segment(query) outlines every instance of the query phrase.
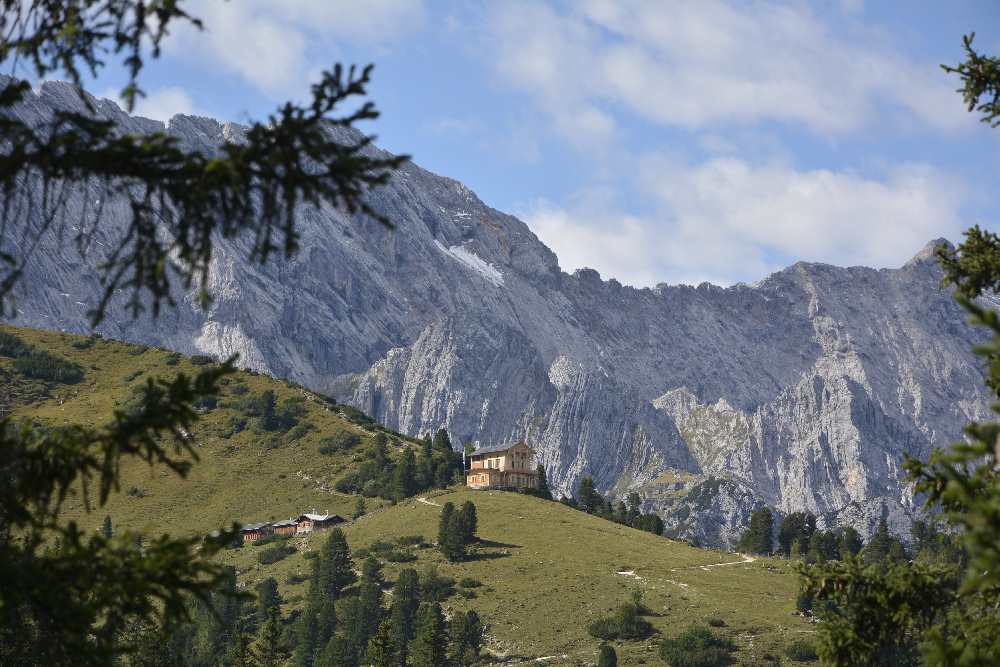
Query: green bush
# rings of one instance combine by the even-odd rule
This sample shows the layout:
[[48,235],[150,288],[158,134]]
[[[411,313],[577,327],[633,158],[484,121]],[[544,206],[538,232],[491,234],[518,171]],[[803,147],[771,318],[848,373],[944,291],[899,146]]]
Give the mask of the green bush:
[[731,655],[736,648],[730,640],[716,635],[708,627],[693,625],[677,638],[664,640],[661,646],[661,656],[666,663],[672,667],[722,667],[733,662]]
[[190,362],[197,366],[207,365],[216,362],[211,356],[203,355],[194,355],[190,357]]
[[650,623],[641,617],[641,607],[634,603],[625,603],[619,607],[614,616],[598,619],[590,624],[588,631],[594,637],[605,640],[619,639],[624,640],[637,640],[647,638],[652,632],[652,627]]
[[165,359],[165,364],[169,366],[174,366],[178,364],[181,359],[181,354],[174,352],[168,354]]
[[407,546],[416,546],[420,545],[424,543],[424,539],[422,535],[411,535],[407,536],[401,536],[396,540],[398,545]]
[[15,336],[6,332],[0,331],[0,356],[16,358],[28,354],[31,350],[30,346],[25,343]]
[[243,395],[249,392],[249,388],[244,384],[240,383],[233,386],[231,390],[231,393],[238,396]]
[[790,659],[797,662],[811,662],[818,659],[817,653],[813,645],[809,642],[805,640],[796,640],[789,645],[785,650],[785,655]]
[[404,563],[416,561],[417,559],[416,555],[409,551],[395,549],[385,555],[385,560],[389,562],[398,563]]
[[454,579],[450,577],[440,575],[434,567],[430,567],[419,575],[419,582],[422,599],[426,602],[442,602],[455,593]]
[[266,548],[257,554],[257,559],[259,563],[263,565],[272,564],[279,561],[296,552],[294,547],[285,543],[279,543],[274,546]]
[[301,422],[295,426],[287,433],[286,438],[289,442],[295,441],[300,439],[313,429],[313,426],[308,422]]
[[15,359],[14,368],[20,373],[28,378],[46,380],[66,384],[75,384],[83,380],[84,374],[83,368],[74,363],[40,350],[30,349],[27,353]]
[[361,439],[359,435],[352,433],[343,432],[335,435],[324,437],[320,442],[320,453],[328,455],[354,448],[361,443]]
[[71,345],[74,349],[81,350],[85,350],[89,349],[93,346],[95,342],[94,338],[89,337],[80,340],[76,340],[71,343]]
[[707,619],[707,624],[711,627],[716,628],[725,627],[726,625],[725,621],[718,617],[711,617]]
[[465,577],[460,580],[459,586],[463,588],[474,588],[481,587],[482,583],[477,579],[470,577]]

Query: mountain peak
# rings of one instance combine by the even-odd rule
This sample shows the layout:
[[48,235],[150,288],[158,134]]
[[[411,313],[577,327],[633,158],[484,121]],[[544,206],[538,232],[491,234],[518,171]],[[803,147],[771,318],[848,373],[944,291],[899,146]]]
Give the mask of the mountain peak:
[[953,243],[944,238],[938,238],[930,241],[906,263],[906,266],[926,261],[936,261],[937,253],[938,249],[943,246],[950,251],[954,249]]

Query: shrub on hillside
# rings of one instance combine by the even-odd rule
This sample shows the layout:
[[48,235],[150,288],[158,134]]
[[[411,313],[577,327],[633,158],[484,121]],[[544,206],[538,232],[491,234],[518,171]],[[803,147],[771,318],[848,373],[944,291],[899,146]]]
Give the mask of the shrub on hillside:
[[257,559],[259,563],[263,565],[272,564],[279,561],[296,552],[294,547],[286,543],[280,543],[263,550],[257,554]]
[[168,366],[174,366],[178,364],[181,359],[181,354],[174,352],[168,354],[165,359],[164,363]]
[[459,581],[459,586],[463,588],[474,588],[481,587],[482,583],[477,579],[470,577],[464,577]]
[[605,640],[637,640],[647,638],[652,632],[652,627],[650,623],[641,617],[642,609],[636,604],[631,602],[620,605],[614,616],[597,619],[589,625],[588,632],[594,637]]
[[0,356],[16,358],[27,354],[31,348],[16,336],[0,330]]
[[419,583],[422,600],[426,602],[442,602],[454,594],[454,579],[450,577],[440,575],[435,567],[431,566],[419,575]]
[[731,655],[736,648],[730,640],[716,635],[708,627],[693,625],[677,638],[664,640],[661,646],[661,658],[672,667],[722,667],[733,662]]
[[28,378],[44,380],[66,384],[74,384],[80,382],[84,376],[83,368],[74,363],[43,351],[31,349],[26,353],[16,358],[14,364],[14,369]]
[[212,357],[205,355],[194,355],[190,357],[190,362],[194,365],[199,366],[206,365],[216,362]]
[[71,343],[71,346],[75,349],[79,350],[83,350],[90,349],[95,344],[95,338],[90,337],[79,340],[76,340]]
[[353,448],[361,443],[361,439],[359,435],[353,433],[343,432],[335,435],[324,437],[320,442],[320,453],[328,455],[341,451],[345,451]]
[[798,662],[811,662],[818,659],[817,653],[813,645],[809,642],[805,640],[796,640],[789,645],[785,650],[786,656],[793,661]]

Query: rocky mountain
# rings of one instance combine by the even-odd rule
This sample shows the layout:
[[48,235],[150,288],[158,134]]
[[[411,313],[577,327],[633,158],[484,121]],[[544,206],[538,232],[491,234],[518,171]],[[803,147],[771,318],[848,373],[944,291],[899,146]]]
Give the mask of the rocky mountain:
[[[828,523],[849,523],[869,534],[883,513],[898,532],[904,532],[915,501],[901,482],[903,454],[922,455],[961,436],[964,423],[988,414],[981,369],[969,348],[980,339],[941,284],[932,242],[898,270],[798,263],[753,285],[628,287],[586,268],[569,275],[560,270],[556,257],[522,221],[487,206],[462,184],[409,163],[369,199],[372,206],[395,223],[394,230],[331,208],[301,211],[301,253],[262,268],[248,263],[241,243],[220,245],[210,274],[214,303],[202,311],[191,294],[156,320],[132,317],[115,303],[101,333],[189,353],[238,354],[245,366],[294,380],[356,406],[400,432],[419,434],[447,426],[456,442],[494,443],[524,438],[535,447],[557,490],[568,494],[581,476],[591,474],[604,491],[638,490],[676,535],[714,544],[731,545],[753,508],[765,503],[781,513],[809,509]],[[125,211],[111,202],[86,256],[59,244],[53,234],[41,244],[17,296],[17,324],[82,332],[100,289],[92,267],[121,234]],[[222,140],[240,135],[239,125],[176,115],[166,128],[188,148],[212,152]],[[44,119],[57,108],[82,108],[74,91],[66,84],[46,83],[16,111],[24,117]],[[129,117],[110,101],[94,101],[97,112],[135,133],[163,127],[155,121]],[[0,251],[26,252],[14,234],[0,240]]]

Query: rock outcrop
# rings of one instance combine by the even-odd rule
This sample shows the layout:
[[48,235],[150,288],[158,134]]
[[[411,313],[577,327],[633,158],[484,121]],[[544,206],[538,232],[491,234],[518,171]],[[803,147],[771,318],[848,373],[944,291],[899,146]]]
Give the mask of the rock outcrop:
[[[302,251],[291,259],[254,266],[240,242],[221,244],[213,258],[210,287],[216,299],[204,311],[189,294],[157,320],[133,316],[117,301],[99,330],[106,335],[192,353],[239,354],[243,365],[294,380],[364,410],[389,426],[414,435],[447,426],[455,442],[500,442],[525,438],[536,447],[557,492],[569,494],[582,475],[593,475],[602,491],[641,491],[646,509],[660,510],[674,535],[731,546],[753,508],[766,503],[780,514],[805,508],[829,524],[845,521],[870,534],[882,513],[903,533],[915,504],[901,477],[904,454],[921,456],[960,437],[963,425],[989,411],[981,371],[969,348],[981,338],[941,285],[931,243],[902,268],[878,269],[799,263],[752,285],[627,287],[585,269],[569,275],[523,222],[486,206],[462,184],[408,164],[369,198],[372,206],[396,224],[395,231],[331,208],[303,211],[299,221]],[[125,212],[111,202],[86,256],[46,237],[17,293],[18,324],[83,333],[100,289],[93,267],[122,234]],[[227,138],[240,136],[240,126],[178,115],[165,127],[188,149],[211,151]],[[22,117],[43,119],[54,110],[81,104],[66,84],[48,83],[17,110]],[[98,101],[96,111],[134,133],[160,129],[160,123],[128,117],[111,102]],[[0,251],[23,252],[16,237],[0,238]]]

